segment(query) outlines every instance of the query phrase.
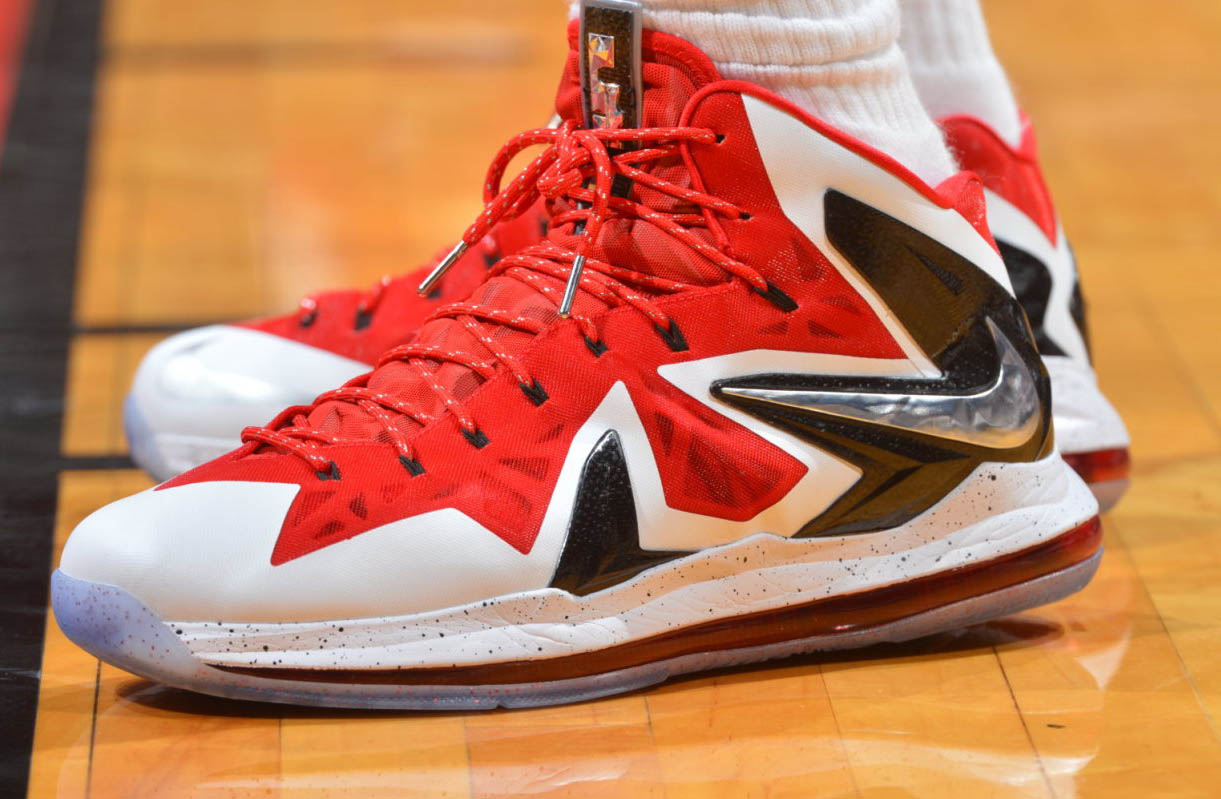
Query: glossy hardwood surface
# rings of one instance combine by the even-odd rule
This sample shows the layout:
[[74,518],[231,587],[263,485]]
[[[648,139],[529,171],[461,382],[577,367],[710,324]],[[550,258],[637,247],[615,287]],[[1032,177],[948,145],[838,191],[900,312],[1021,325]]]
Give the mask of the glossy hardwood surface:
[[[48,624],[31,796],[806,797],[1207,797],[1221,795],[1221,389],[1221,338],[1218,333],[1221,172],[1221,7],[1213,0],[1150,4],[1129,0],[995,2],[986,5],[998,49],[1041,133],[1045,166],[1082,265],[1102,383],[1123,412],[1134,436],[1135,484],[1122,505],[1105,519],[1107,553],[1097,579],[1079,596],[1020,616],[909,644],[694,677],[625,697],[551,709],[446,715],[339,713],[225,702],[158,687],[96,663]],[[289,2],[184,4],[111,0],[77,301],[77,321],[84,329],[192,322],[290,309],[303,291],[372,280],[417,262],[454,237],[474,213],[486,160],[509,134],[544,120],[563,48],[560,3]],[[72,351],[63,444],[65,455],[104,455],[122,450],[118,410],[131,370],[158,335],[99,330],[78,335]],[[150,484],[136,471],[72,471],[62,474],[57,541],[92,509]]]

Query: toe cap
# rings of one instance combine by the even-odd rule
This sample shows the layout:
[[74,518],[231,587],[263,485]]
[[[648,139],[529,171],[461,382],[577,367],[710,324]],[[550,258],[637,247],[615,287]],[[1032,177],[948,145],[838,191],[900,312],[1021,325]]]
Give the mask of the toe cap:
[[210,618],[220,611],[227,619],[246,611],[243,605],[257,595],[257,587],[249,582],[268,561],[268,554],[286,513],[300,487],[296,484],[241,482],[195,484],[167,490],[150,489],[102,507],[84,519],[71,534],[61,555],[60,570],[73,578],[121,587],[140,599],[163,618]]
[[120,587],[167,621],[287,622],[389,616],[433,610],[512,592],[545,587],[555,560],[542,552],[528,558],[461,512],[450,508],[407,517],[276,566],[271,557],[286,517],[302,487],[295,482],[210,481],[150,489],[99,509],[80,523],[65,545],[59,569],[71,578]]

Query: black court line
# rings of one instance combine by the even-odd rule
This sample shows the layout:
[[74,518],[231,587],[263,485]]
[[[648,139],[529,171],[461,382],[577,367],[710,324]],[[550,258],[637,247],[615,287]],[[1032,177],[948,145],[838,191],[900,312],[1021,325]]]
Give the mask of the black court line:
[[84,180],[98,58],[102,3],[93,1],[39,0],[33,10],[0,171],[0,373],[4,379],[0,398],[0,788],[0,796],[22,796],[26,790],[39,683],[53,526],[56,507],[61,420]]
[[181,332],[191,329],[218,324],[233,323],[235,319],[216,319],[209,320],[162,322],[139,324],[92,325],[74,326],[71,331],[77,335],[125,335],[148,334],[167,334]]
[[129,455],[122,453],[96,455],[63,457],[56,462],[56,471],[98,471],[136,469],[138,468]]

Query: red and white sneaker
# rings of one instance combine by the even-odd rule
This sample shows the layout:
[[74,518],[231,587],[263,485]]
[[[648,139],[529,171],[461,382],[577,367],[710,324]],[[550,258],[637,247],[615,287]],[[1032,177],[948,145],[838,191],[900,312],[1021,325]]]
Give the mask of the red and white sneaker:
[[[545,241],[503,258],[469,299],[442,308],[411,342],[384,353],[375,371],[244,434],[240,450],[90,515],[72,534],[53,580],[54,613],[69,638],[109,662],[163,683],[230,697],[338,706],[452,708],[555,704],[639,688],[675,674],[805,652],[905,639],[977,622],[1055,600],[1085,585],[1101,557],[1097,501],[1053,446],[1049,379],[985,223],[982,187],[967,173],[930,188],[897,163],[753,84],[721,80],[704,53],[680,39],[635,28],[630,10],[586,7],[557,100],[563,124],[514,137],[492,164],[488,184],[500,192],[462,239],[472,247],[499,220],[544,197],[551,229]],[[495,188],[512,154],[541,143],[546,151],[502,192]]]
[[1075,259],[1056,214],[1037,159],[1037,150],[1033,129],[1025,118],[1021,147],[1014,149],[978,118],[957,115],[940,121],[948,143],[963,169],[979,174],[986,189],[989,226],[999,247],[1016,295],[1028,315],[1052,382],[1056,440],[1065,459],[1089,484],[1104,511],[1116,505],[1129,483],[1129,436],[1117,411],[1101,392],[1091,362],[1085,309]]
[[176,334],[159,343],[142,359],[124,406],[124,426],[133,460],[157,479],[164,480],[235,449],[245,426],[271,419],[287,406],[307,403],[323,392],[367,371],[381,353],[410,339],[431,313],[446,302],[461,299],[486,278],[489,266],[504,254],[518,250],[540,239],[541,212],[536,209],[497,227],[450,270],[445,281],[423,298],[416,289],[432,265],[402,276],[384,279],[369,291],[345,290],[325,292],[305,298],[295,313],[234,324],[217,324]]

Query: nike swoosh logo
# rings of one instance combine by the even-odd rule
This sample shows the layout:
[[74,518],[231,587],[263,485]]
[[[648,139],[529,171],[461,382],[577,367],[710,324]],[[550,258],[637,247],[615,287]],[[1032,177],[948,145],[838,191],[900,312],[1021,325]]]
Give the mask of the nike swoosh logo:
[[894,527],[916,517],[953,491],[970,472],[984,462],[1028,462],[1051,451],[1050,385],[1021,307],[1008,289],[955,250],[908,224],[831,188],[824,194],[824,227],[828,243],[867,284],[941,373],[937,378],[906,377],[884,378],[793,371],[734,377],[713,382],[712,397],[856,466],[861,476],[832,506],[804,526],[798,536],[850,534]]
[[973,393],[935,393],[938,382],[946,379],[889,381],[896,387],[905,384],[916,391],[909,393],[854,390],[768,388],[755,386],[735,386],[729,381],[721,381],[714,387],[717,394],[808,412],[813,412],[997,450],[1016,448],[1030,440],[1040,428],[1041,417],[1036,378],[1009,339],[990,318],[985,322],[995,345],[999,369],[989,385]]

